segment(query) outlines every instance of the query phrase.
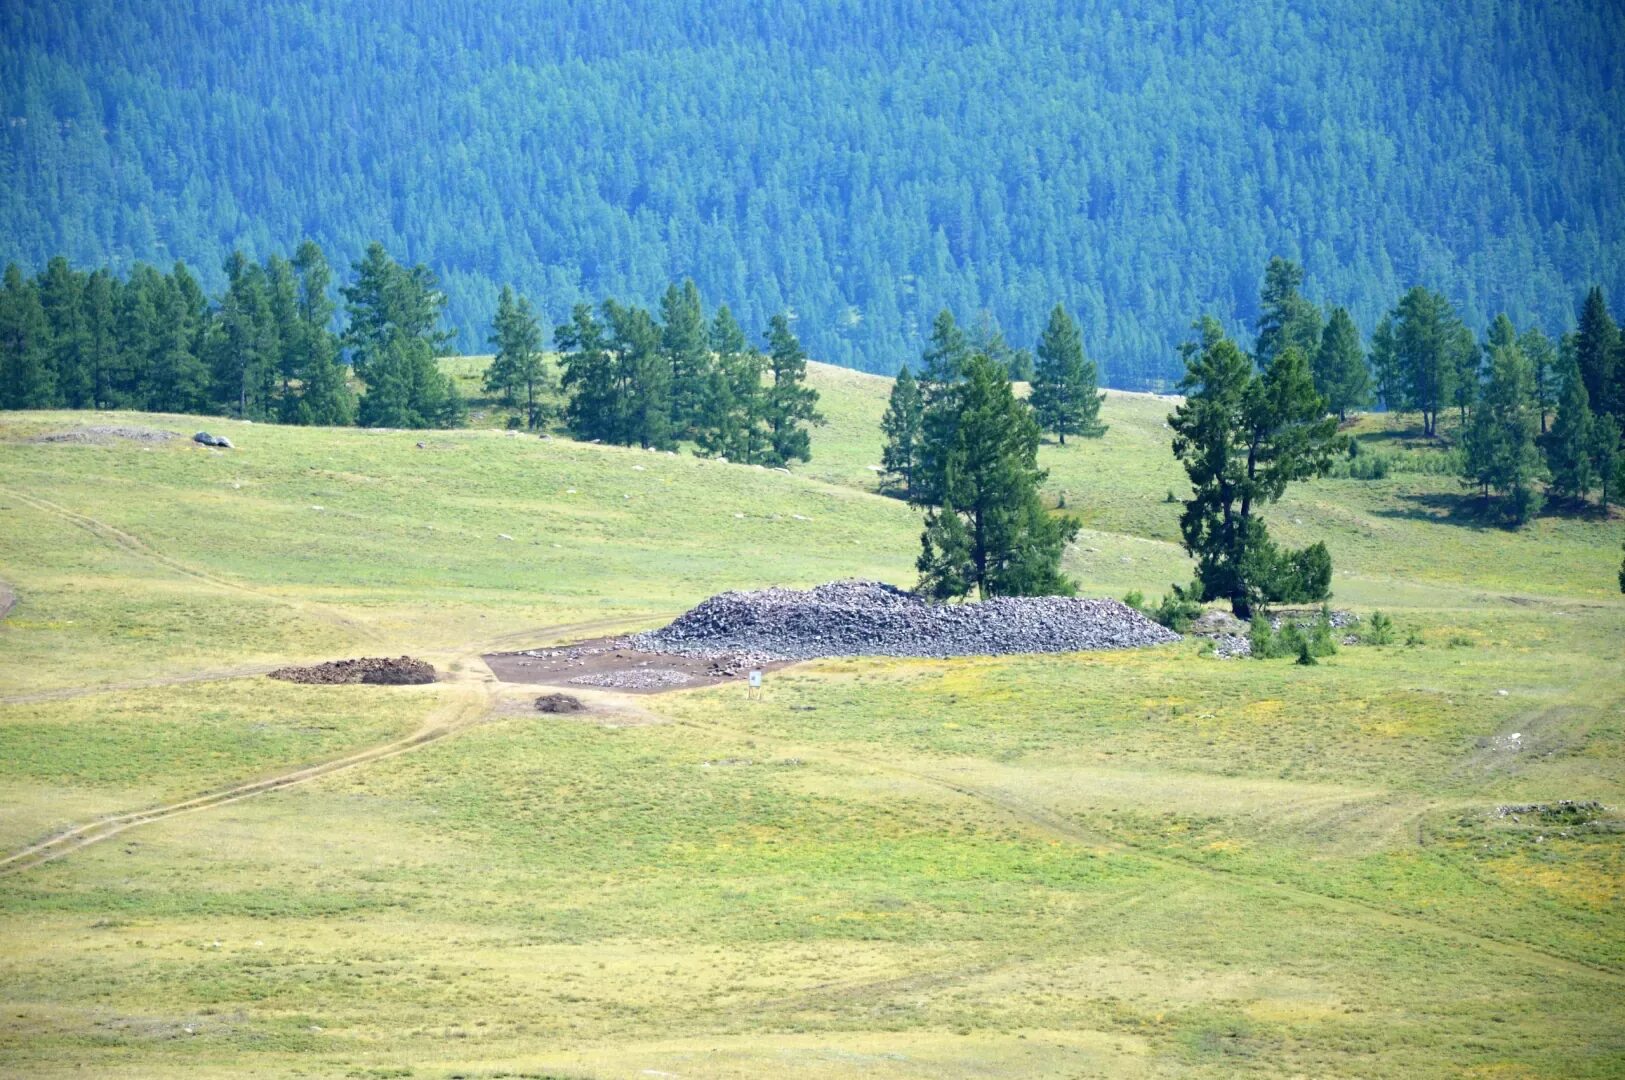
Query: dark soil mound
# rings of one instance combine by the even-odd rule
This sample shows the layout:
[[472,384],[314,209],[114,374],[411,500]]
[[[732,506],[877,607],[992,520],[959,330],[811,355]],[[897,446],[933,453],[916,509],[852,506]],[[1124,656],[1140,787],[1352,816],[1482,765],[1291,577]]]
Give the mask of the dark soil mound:
[[333,661],[305,667],[286,667],[269,672],[269,677],[302,684],[369,684],[392,685],[424,684],[435,682],[435,669],[427,662],[404,656],[397,658],[364,658]]
[[538,697],[535,702],[535,707],[539,712],[553,714],[577,713],[585,710],[585,705],[577,698],[571,695],[562,693],[554,693]]

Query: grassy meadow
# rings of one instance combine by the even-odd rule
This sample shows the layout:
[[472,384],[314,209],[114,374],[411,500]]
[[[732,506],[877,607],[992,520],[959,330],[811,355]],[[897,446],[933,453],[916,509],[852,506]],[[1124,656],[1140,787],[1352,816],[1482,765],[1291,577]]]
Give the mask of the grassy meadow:
[[[1289,543],[1324,537],[1336,564],[1335,604],[1395,618],[1396,644],[1345,647],[1316,666],[1211,658],[1196,641],[1123,653],[928,661],[827,659],[771,673],[761,701],[732,686],[635,697],[588,691],[589,713],[537,715],[525,688],[495,683],[478,655],[655,624],[719,589],[867,577],[911,584],[919,517],[874,489],[886,379],[813,365],[828,424],[813,434],[814,462],[784,472],[504,432],[500,406],[477,398],[479,361],[459,359],[477,427],[448,433],[312,430],[140,414],[0,413],[0,575],[19,597],[0,631],[0,860],[88,825],[87,843],[0,865],[0,1074],[21,1076],[684,1077],[1182,1076],[1599,1078],[1625,1075],[1625,601],[1617,587],[1623,519],[1543,517],[1518,534],[1479,525],[1453,476],[1398,469],[1382,480],[1326,479],[1299,486],[1267,517]],[[1156,594],[1191,575],[1176,532],[1182,476],[1168,449],[1166,398],[1110,394],[1103,440],[1043,448],[1047,494],[1085,522],[1067,565],[1088,595]],[[425,687],[308,687],[263,678],[277,663],[405,652],[431,659],[446,677]],[[109,423],[228,434],[239,449],[219,453],[184,442],[39,443],[42,434]],[[1399,422],[1374,415],[1354,424],[1363,452],[1426,460]],[[1605,804],[1582,820],[1496,808],[1569,799]],[[96,825],[138,811],[138,823],[101,834]]]

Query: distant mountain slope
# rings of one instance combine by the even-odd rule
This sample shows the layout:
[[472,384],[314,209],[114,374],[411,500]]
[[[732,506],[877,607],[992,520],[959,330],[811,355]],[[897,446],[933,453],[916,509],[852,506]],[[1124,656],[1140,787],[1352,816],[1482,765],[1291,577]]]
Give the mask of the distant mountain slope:
[[710,302],[728,301],[754,332],[773,310],[791,306],[813,355],[884,372],[916,354],[931,313],[949,304],[969,323],[985,309],[1017,344],[1030,344],[1055,299],[1073,306],[1112,386],[1146,386],[1174,374],[1173,346],[1198,310],[1250,321],[1264,260],[1278,252],[1305,262],[1310,296],[1350,303],[1365,329],[1405,286],[1422,280],[1450,294],[1478,326],[1500,309],[1558,330],[1571,320],[1578,289],[1595,280],[1625,298],[1621,117],[1625,117],[1625,8],[1576,0],[1548,4],[1295,2],[1267,10],[1236,0],[1119,5],[825,0],[768,12],[747,0],[523,4],[444,0],[277,0],[158,5],[92,1],[0,7],[0,257],[36,267],[57,251],[82,264],[185,258],[216,288],[225,249],[287,250],[308,234],[347,262],[372,238],[440,272],[464,349],[482,344],[499,282],[519,284],[557,322],[575,300],[612,294],[651,302],[669,280],[692,274]]

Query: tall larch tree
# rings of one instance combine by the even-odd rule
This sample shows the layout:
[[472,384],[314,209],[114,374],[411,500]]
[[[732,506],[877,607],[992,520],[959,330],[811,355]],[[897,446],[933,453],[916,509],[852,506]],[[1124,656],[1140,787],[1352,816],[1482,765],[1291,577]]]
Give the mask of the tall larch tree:
[[1313,357],[1319,349],[1322,335],[1321,315],[1318,307],[1300,294],[1305,272],[1298,263],[1275,255],[1267,264],[1260,296],[1260,308],[1255,349],[1255,360],[1261,369],[1267,368],[1280,351],[1288,347],[1297,347],[1305,357]]
[[921,591],[940,600],[964,596],[974,589],[979,596],[1071,594],[1076,588],[1059,570],[1065,546],[1076,534],[1079,525],[1071,518],[1050,515],[1040,503],[1038,488],[1046,473],[1035,464],[1040,433],[1030,408],[1015,397],[1004,365],[975,353],[961,367],[962,379],[954,384],[944,407],[952,408],[959,419],[952,427],[952,443],[941,451],[946,481],[941,506],[927,511],[918,564]]
[[502,286],[490,341],[496,351],[484,377],[485,389],[499,392],[508,404],[523,402],[526,427],[532,431],[541,426],[543,419],[541,396],[548,388],[547,370],[543,358],[541,329],[527,298],[515,294],[510,286]]
[[1370,401],[1371,379],[1360,343],[1359,332],[1346,308],[1339,306],[1333,308],[1313,357],[1312,372],[1316,389],[1326,401],[1328,409],[1346,421],[1349,411],[1363,407]]
[[1569,349],[1560,378],[1561,391],[1551,428],[1544,441],[1546,463],[1549,474],[1549,492],[1559,500],[1585,500],[1595,483],[1591,452],[1594,420],[1586,387],[1573,352]]
[[691,436],[708,387],[711,363],[703,305],[698,289],[692,279],[686,279],[680,287],[675,284],[668,286],[660,305],[661,349],[670,370],[670,408],[672,428],[680,438]]
[[765,414],[768,431],[771,463],[783,466],[793,460],[809,461],[811,456],[808,426],[823,423],[823,416],[817,411],[818,391],[806,385],[806,356],[784,313],[772,315],[765,337],[768,347],[767,357],[771,383],[768,388]]
[[881,462],[883,485],[902,492],[905,498],[910,496],[920,457],[922,430],[923,404],[918,383],[905,363],[899,370],[889,395],[887,408],[882,418],[881,427],[884,440]]
[[1597,413],[1608,413],[1625,420],[1625,400],[1620,388],[1621,376],[1616,367],[1621,361],[1620,331],[1610,313],[1601,288],[1592,287],[1583,302],[1574,336],[1575,356],[1585,385],[1592,410]]
[[1559,356],[1556,345],[1537,327],[1532,326],[1519,335],[1517,343],[1530,365],[1532,381],[1532,400],[1537,410],[1541,435],[1547,434],[1549,416],[1556,407],[1560,388]]
[[624,403],[617,391],[614,367],[604,327],[589,304],[579,303],[573,307],[570,320],[554,329],[554,341],[562,353],[562,384],[568,395],[565,417],[566,426],[575,438],[585,441],[615,442],[623,426],[620,415]]
[[650,312],[641,307],[624,305],[607,299],[601,307],[608,330],[608,347],[613,358],[616,391],[623,403],[620,414],[623,426],[612,441],[647,448],[668,449],[676,445],[671,419],[671,370],[666,358],[661,354],[659,327]]
[[417,428],[454,426],[462,414],[462,403],[454,385],[434,361],[452,335],[439,325],[445,299],[432,272],[422,265],[406,267],[396,263],[379,243],[372,243],[354,269],[355,281],[343,290],[349,324],[344,343],[351,351],[353,369],[367,386],[358,407],[358,421],[365,426]]
[[1055,434],[1064,447],[1067,434],[1082,437],[1100,437],[1107,427],[1099,421],[1099,409],[1105,396],[1098,391],[1095,365],[1086,358],[1078,325],[1058,303],[1051,311],[1047,325],[1038,342],[1030,402],[1041,430]]
[[0,385],[0,406],[16,409],[49,408],[54,402],[55,393],[50,327],[37,287],[15,264],[9,264],[4,273],[3,291],[0,295]]
[[1495,347],[1486,381],[1463,440],[1465,481],[1480,488],[1487,502],[1493,492],[1502,496],[1500,508],[1506,520],[1520,526],[1540,510],[1542,498],[1535,485],[1543,470],[1535,439],[1538,424],[1532,404],[1531,380],[1527,362],[1514,344]]
[[1200,600],[1228,600],[1235,615],[1247,619],[1259,603],[1317,601],[1328,595],[1331,568],[1329,554],[1321,543],[1299,551],[1279,551],[1257,511],[1280,498],[1290,482],[1322,474],[1344,442],[1315,388],[1304,356],[1295,345],[1279,351],[1261,374],[1231,340],[1222,338],[1187,354],[1187,374],[1179,385],[1186,397],[1169,418],[1175,455],[1185,467],[1193,488],[1180,522],[1186,550],[1196,558]]

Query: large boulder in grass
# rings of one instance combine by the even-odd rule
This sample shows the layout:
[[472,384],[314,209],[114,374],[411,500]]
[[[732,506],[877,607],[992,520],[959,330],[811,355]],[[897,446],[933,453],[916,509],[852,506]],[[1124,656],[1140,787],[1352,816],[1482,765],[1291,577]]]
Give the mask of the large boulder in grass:
[[216,436],[204,431],[199,431],[193,437],[193,441],[206,446],[229,449],[234,447],[231,441],[223,436]]

